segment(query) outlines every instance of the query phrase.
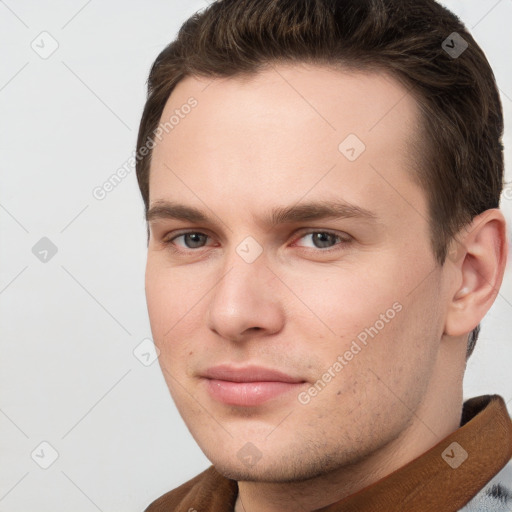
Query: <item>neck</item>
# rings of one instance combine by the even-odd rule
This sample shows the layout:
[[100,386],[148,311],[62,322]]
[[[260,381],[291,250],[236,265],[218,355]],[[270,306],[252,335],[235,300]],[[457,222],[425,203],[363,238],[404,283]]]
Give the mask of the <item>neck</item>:
[[[460,365],[448,365],[437,366],[424,399],[415,411],[411,411],[412,415],[410,424],[398,437],[363,459],[329,473],[304,481],[284,483],[238,481],[238,495],[234,512],[310,512],[332,504],[363,489],[388,475],[424,453],[459,428],[462,406],[462,382],[463,370]],[[405,405],[397,399],[397,408]]]

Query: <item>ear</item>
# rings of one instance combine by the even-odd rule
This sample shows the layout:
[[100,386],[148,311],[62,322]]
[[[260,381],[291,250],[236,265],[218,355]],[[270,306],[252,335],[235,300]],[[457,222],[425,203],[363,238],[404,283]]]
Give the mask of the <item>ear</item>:
[[498,293],[502,282],[508,254],[508,246],[506,238],[506,222],[500,209],[489,209],[474,218],[470,224],[461,230],[452,242],[446,263],[454,266],[455,276],[451,292],[451,299],[447,313],[444,333],[451,336],[461,336],[469,333],[478,325],[492,305]]

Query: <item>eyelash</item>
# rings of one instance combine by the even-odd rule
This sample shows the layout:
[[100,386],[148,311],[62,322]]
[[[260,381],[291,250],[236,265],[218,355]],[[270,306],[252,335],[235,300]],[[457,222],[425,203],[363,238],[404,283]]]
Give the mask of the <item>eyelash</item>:
[[[311,234],[326,234],[335,237],[339,242],[339,243],[329,248],[323,248],[300,247],[301,249],[312,250],[316,252],[328,253],[339,250],[340,246],[347,246],[351,241],[351,237],[347,234],[344,236],[329,230],[310,230],[305,232],[301,233],[299,237],[294,240],[297,241]],[[179,249],[174,244],[175,240],[188,234],[195,234],[204,235],[210,238],[206,233],[195,231],[186,231],[174,235],[170,238],[164,238],[161,243],[170,248],[175,252],[185,254],[192,252],[196,252],[206,247]]]

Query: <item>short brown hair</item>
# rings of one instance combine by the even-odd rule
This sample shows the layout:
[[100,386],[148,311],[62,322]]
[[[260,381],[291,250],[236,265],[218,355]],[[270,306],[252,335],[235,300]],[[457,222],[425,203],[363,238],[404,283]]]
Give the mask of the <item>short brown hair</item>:
[[[483,52],[458,18],[434,0],[218,0],[188,19],[181,28],[176,39],[159,54],[151,69],[148,81],[148,95],[138,134],[136,174],[146,210],[149,206],[149,181],[151,152],[139,152],[154,136],[166,103],[175,86],[186,76],[225,77],[255,74],[265,66],[274,63],[309,63],[366,70],[384,70],[400,80],[414,95],[422,111],[423,139],[417,151],[417,168],[415,176],[426,192],[429,208],[432,248],[438,263],[444,264],[449,243],[460,229],[485,210],[498,207],[503,184],[503,114],[498,90],[493,72]],[[478,333],[478,327],[469,335],[467,356],[471,355]],[[449,49],[455,47],[456,41],[459,48],[469,47],[459,55],[450,54]]]

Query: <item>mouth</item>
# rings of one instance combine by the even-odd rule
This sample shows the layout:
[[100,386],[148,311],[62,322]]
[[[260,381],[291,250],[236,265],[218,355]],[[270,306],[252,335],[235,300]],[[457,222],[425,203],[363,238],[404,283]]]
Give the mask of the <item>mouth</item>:
[[257,366],[246,366],[239,369],[229,365],[222,365],[208,369],[202,376],[205,380],[208,393],[215,400],[227,405],[248,407],[260,405],[279,396],[293,391],[297,392],[306,383],[304,379],[294,377],[280,371]]

